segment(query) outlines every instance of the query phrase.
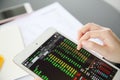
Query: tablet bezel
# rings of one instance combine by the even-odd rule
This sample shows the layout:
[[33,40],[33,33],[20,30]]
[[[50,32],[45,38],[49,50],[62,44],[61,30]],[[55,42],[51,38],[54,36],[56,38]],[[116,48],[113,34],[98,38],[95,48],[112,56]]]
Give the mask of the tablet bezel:
[[[34,54],[32,53],[36,50],[45,42],[56,32],[58,32],[59,33],[70,40],[76,43],[76,42],[66,36],[60,32],[59,32],[55,29],[53,28],[48,28],[42,35],[31,44],[27,47],[20,53],[14,57],[13,61],[20,67],[36,78],[40,78],[42,80],[42,79],[30,70],[21,63],[26,60],[31,54]],[[97,53],[93,53],[91,50],[85,49],[88,51],[92,54],[96,56],[97,57],[102,60],[116,69],[117,69],[117,72],[114,78],[113,79],[113,80],[117,80],[120,79],[120,72],[119,68],[118,68],[112,64],[105,60],[101,57],[97,55],[95,55]]]

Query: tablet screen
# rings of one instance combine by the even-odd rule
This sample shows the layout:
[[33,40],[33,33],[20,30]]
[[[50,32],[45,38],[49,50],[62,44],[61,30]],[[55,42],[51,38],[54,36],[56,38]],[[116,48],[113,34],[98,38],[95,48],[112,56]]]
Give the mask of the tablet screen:
[[43,44],[31,55],[22,63],[24,66],[28,68],[43,79],[44,80],[112,80],[115,75],[117,71],[118,70],[114,68],[105,62],[101,60],[84,49],[83,48],[78,51],[79,50],[76,50],[77,45],[57,32],[52,36]]

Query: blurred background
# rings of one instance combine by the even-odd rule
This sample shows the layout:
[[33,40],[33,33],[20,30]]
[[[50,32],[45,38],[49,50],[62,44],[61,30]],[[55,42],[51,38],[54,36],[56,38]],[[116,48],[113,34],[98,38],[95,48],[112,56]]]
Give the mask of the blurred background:
[[61,3],[61,6],[62,4],[64,8],[65,8],[75,17],[82,23],[85,24],[89,22],[93,22],[106,27],[110,27],[117,35],[118,36],[120,37],[120,30],[119,32],[120,28],[120,0],[0,0],[0,10],[13,6],[24,3],[25,2],[29,2],[32,6],[34,10],[37,10],[50,4],[57,1],[57,2]]

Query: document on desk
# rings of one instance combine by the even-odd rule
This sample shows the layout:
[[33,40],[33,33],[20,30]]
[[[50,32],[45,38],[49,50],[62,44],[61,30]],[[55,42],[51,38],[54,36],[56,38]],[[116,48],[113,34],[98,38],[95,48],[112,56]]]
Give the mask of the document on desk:
[[12,60],[14,56],[22,50],[24,49],[24,46],[21,35],[20,34],[18,26],[14,25],[8,25],[4,24],[6,25],[0,26],[0,54],[3,55],[4,59],[4,63],[1,70],[0,71],[0,80],[13,80],[22,76],[26,75],[27,73],[20,68],[16,65],[14,64]]
[[36,11],[33,13],[25,17],[18,20],[16,20],[13,22],[20,26],[21,31],[24,39],[25,45],[27,45],[31,43],[33,41],[42,33],[49,27],[53,27],[55,28],[66,35],[74,40],[76,40],[77,36],[77,31],[81,28],[82,24],[74,17],[64,8],[58,3],[56,3],[58,2],[54,3],[46,7]]
[[[72,39],[76,41],[77,39],[77,34],[78,30],[82,27],[82,24],[74,17],[64,8],[58,3],[56,3],[58,2],[54,3],[46,7],[36,11],[29,15],[23,18],[19,19],[16,20],[8,24],[13,24],[13,23],[19,26],[21,30],[22,35],[24,40],[24,42],[26,46],[32,42],[41,34],[49,27],[53,27],[57,29],[58,30]],[[34,79],[30,77],[30,78],[26,76],[27,77],[20,78],[15,80],[32,80]]]

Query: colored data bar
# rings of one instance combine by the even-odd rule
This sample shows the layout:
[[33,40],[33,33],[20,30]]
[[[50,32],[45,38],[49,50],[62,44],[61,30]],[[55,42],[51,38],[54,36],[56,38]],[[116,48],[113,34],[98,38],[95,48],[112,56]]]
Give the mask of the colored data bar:
[[[67,39],[64,39],[64,42],[73,48],[76,49],[77,45],[71,41]],[[81,47],[80,51],[77,52],[80,52],[86,56],[87,57],[91,56],[89,55],[91,54],[84,49],[82,48]]]
[[100,70],[108,75],[110,74],[110,70],[109,72],[108,69],[104,68],[106,67],[100,66],[99,69]]
[[66,54],[70,54],[71,55],[79,61],[83,63],[85,63],[90,55],[89,54],[87,51],[85,55],[84,55],[77,50],[75,46],[76,46],[74,43],[66,39],[65,38],[63,43],[62,41],[61,43],[58,47],[63,50]]
[[58,50],[56,48],[55,51],[54,49],[55,53],[59,54],[62,58],[63,59],[67,60],[69,62],[75,66],[79,68],[81,68],[81,65],[70,58]]
[[91,54],[87,51],[85,49],[81,48],[79,52],[80,52],[87,57],[89,57]]
[[109,76],[99,70],[95,70],[95,72],[103,77],[105,77],[107,80],[108,77]]
[[72,79],[74,77],[77,72],[77,70],[76,70],[67,64],[63,61],[58,58],[52,54],[51,53],[47,56],[49,57],[47,57],[43,60],[50,62],[53,66],[57,68],[63,72],[67,75],[71,77]]
[[67,39],[64,39],[64,41],[66,44],[70,44],[68,45],[72,47],[72,48],[76,48],[78,46],[71,41]]
[[41,70],[38,69],[39,66],[36,66],[34,70],[34,74],[35,73],[39,76],[44,80],[49,80],[47,76],[43,75]]
[[[111,74],[110,73],[112,70],[112,68],[106,64],[105,63],[101,63],[101,64],[104,68],[108,70],[109,71],[104,72],[107,74]],[[103,68],[103,70],[104,70],[104,69]]]
[[91,80],[104,80],[104,79],[100,77],[100,76],[93,72],[91,72],[92,76],[91,74]]

